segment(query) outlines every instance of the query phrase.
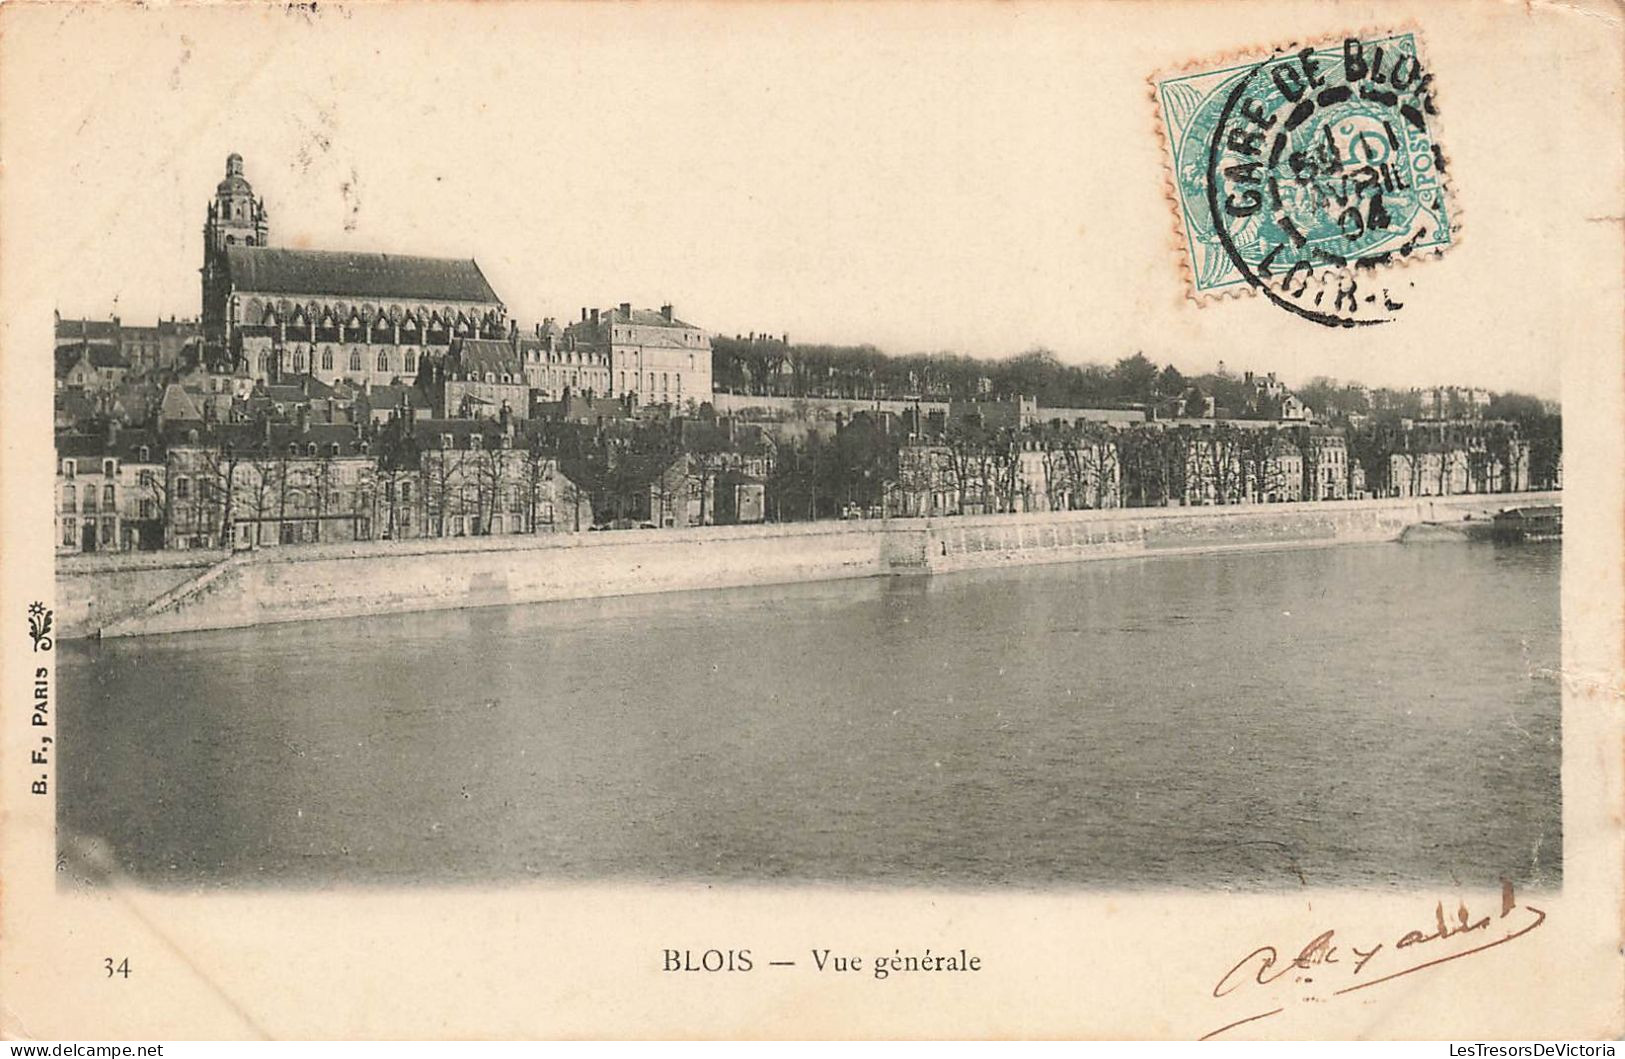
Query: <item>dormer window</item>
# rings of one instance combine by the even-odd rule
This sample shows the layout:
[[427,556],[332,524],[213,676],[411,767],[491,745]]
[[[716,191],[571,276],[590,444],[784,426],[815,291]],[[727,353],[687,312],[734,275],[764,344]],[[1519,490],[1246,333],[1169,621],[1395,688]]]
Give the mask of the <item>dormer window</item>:
[[103,460],[102,468],[102,472],[105,477],[113,477],[115,473],[115,461],[111,459]]
[[478,450],[482,448],[482,436],[478,434],[471,434],[469,440],[471,449]]
[[144,445],[139,447],[139,459],[141,463],[150,462],[150,448]]
[[340,445],[336,442],[330,443],[329,450],[329,455],[335,457],[340,454]]
[[308,457],[316,457],[318,450],[317,443],[311,442],[307,444],[307,449],[306,453]]
[[288,443],[288,455],[293,456],[298,456],[298,448],[297,443],[293,442]]
[[76,477],[76,461],[73,459],[65,459],[63,462],[63,473],[66,478],[72,479]]
[[440,436],[441,440],[441,447],[445,449],[450,449],[454,448],[454,436],[449,433],[444,433]]

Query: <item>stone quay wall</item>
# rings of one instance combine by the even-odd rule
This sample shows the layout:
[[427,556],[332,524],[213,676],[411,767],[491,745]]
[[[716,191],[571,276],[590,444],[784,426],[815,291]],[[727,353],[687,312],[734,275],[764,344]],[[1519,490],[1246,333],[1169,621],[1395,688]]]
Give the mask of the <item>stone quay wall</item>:
[[596,532],[535,537],[509,536],[269,547],[253,551],[140,553],[65,557],[57,561],[56,616],[62,637],[145,635],[310,620],[660,592],[802,582],[1125,557],[1283,548],[1397,540],[1409,525],[1485,517],[1505,506],[1558,502],[1558,494],[1495,494],[1452,497],[1191,508],[1123,509],[1008,515]]

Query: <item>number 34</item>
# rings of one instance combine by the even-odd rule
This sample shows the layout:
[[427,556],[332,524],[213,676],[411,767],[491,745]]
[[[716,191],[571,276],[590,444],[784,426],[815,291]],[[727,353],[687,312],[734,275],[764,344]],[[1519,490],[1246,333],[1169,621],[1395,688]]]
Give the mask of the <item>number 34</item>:
[[106,977],[111,978],[116,974],[125,978],[129,977],[131,972],[128,957],[124,957],[116,963],[114,957],[105,957],[104,964]]

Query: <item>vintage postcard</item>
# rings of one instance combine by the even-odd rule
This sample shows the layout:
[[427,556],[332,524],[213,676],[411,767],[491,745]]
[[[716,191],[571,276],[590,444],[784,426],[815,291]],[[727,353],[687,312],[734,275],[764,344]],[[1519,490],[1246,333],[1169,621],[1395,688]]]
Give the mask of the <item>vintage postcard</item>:
[[588,1038],[1004,1038],[1612,1040],[1625,1033],[1622,878],[1625,384],[1621,9],[1605,3],[1080,2],[1032,4],[9,4],[0,9],[0,680],[0,1033],[13,1040]]

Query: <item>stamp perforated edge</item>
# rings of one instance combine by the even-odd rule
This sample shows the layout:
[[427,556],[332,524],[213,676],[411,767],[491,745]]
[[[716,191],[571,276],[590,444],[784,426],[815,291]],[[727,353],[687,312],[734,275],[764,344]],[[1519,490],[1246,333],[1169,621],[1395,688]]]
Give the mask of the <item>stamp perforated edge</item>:
[[[1292,53],[1309,42],[1309,47],[1351,38],[1360,40],[1409,33],[1417,36],[1422,52],[1432,63],[1424,32],[1418,23],[1409,20],[1390,26],[1372,26],[1335,34],[1313,34],[1282,43],[1233,48],[1196,59],[1186,60],[1154,70],[1147,76],[1147,89],[1152,105],[1165,202],[1171,215],[1170,232],[1186,299],[1200,307],[1209,303],[1255,297],[1259,290],[1246,281],[1221,290],[1199,290],[1184,222],[1182,201],[1172,161],[1173,155],[1160,89],[1161,82],[1168,78],[1205,72],[1216,66],[1264,61],[1265,56]],[[1404,269],[1441,257],[1458,243],[1465,228],[1451,173],[1451,158],[1442,145],[1448,142],[1443,117],[1446,110],[1440,85],[1435,81],[1433,89],[1437,113],[1429,115],[1429,134],[1447,164],[1438,171],[1440,184],[1450,222],[1450,242],[1410,256],[1389,258],[1378,267]]]

